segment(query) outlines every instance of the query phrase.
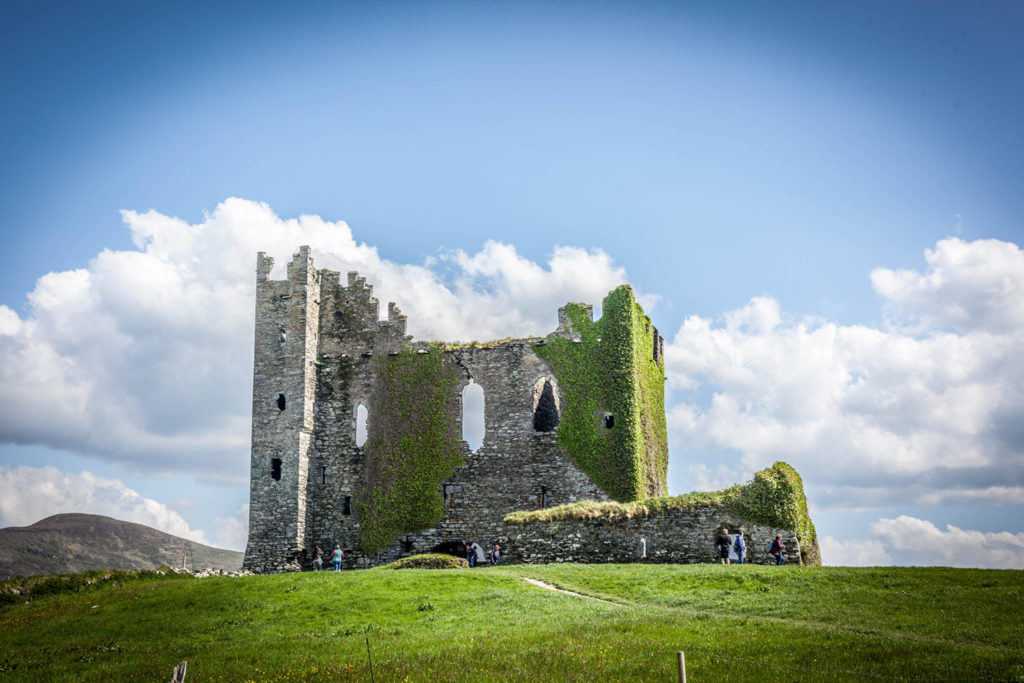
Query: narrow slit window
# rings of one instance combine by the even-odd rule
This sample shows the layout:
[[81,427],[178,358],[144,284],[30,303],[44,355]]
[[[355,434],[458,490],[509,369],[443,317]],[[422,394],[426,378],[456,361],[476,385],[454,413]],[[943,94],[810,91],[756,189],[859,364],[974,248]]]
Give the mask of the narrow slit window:
[[467,443],[471,452],[476,452],[482,445],[485,434],[485,425],[484,414],[485,398],[483,388],[471,380],[469,384],[462,391],[462,437]]
[[542,486],[541,488],[540,503],[540,507],[543,508],[548,506],[548,491],[547,487]]
[[284,411],[286,407],[286,399],[284,394],[279,394],[276,402],[278,407],[280,411]]
[[321,466],[320,471],[320,484],[327,484],[327,466]]
[[280,458],[274,458],[271,462],[271,475],[274,480],[280,480],[282,475],[282,462]]
[[362,447],[367,440],[368,432],[367,433],[368,415],[368,410],[363,404],[359,404],[356,410],[355,443],[357,447]]
[[550,432],[555,430],[559,423],[559,410],[557,396],[553,382],[548,378],[542,377],[535,383],[533,395],[533,429],[538,432]]
[[343,503],[343,508],[342,515],[351,515],[351,508],[352,496],[345,496]]

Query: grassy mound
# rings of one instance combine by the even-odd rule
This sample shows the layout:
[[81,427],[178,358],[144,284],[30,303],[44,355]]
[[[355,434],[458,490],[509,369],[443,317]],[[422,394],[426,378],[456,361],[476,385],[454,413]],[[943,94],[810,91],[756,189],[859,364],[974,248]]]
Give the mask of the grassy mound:
[[466,559],[444,554],[434,553],[425,553],[400,559],[390,564],[379,567],[377,569],[453,569],[468,568],[469,564]]

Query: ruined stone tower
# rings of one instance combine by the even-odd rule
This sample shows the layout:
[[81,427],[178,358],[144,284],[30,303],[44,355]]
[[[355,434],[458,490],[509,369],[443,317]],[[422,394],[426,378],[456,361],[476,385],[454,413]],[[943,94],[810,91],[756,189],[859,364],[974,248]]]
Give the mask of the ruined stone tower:
[[[257,257],[257,278],[249,539],[243,566],[258,573],[307,569],[315,544],[328,552],[338,543],[346,552],[346,564],[366,566],[433,549],[451,549],[467,538],[488,544],[505,541],[504,515],[579,500],[627,500],[665,494],[667,455],[664,397],[663,340],[625,285],[606,297],[601,320],[594,322],[590,305],[570,304],[559,310],[559,328],[548,336],[472,345],[414,342],[406,334],[405,316],[391,303],[385,320],[379,319],[378,303],[364,279],[350,272],[344,285],[336,272],[315,269],[308,247],[301,247],[288,266],[286,280],[269,280],[274,261],[261,252]],[[484,439],[475,452],[462,439],[462,391],[472,382],[484,391]],[[359,438],[361,417],[365,420],[365,441]]]

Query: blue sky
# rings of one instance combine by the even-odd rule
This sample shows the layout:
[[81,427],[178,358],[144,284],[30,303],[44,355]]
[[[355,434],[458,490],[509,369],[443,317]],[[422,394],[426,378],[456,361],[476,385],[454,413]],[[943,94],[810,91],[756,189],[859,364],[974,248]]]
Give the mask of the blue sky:
[[[8,345],[0,347],[9,400],[16,409],[0,422],[0,467],[24,490],[35,483],[72,475],[73,485],[116,492],[115,480],[214,542],[226,538],[209,520],[226,526],[247,499],[245,446],[223,436],[224,459],[215,457],[218,434],[239,435],[250,386],[239,379],[241,364],[222,375],[177,348],[166,355],[149,334],[172,317],[196,326],[185,339],[219,339],[217,324],[188,313],[189,297],[142,297],[122,262],[115,269],[97,255],[145,253],[177,274],[168,280],[239,283],[183,248],[158,252],[161,239],[189,224],[208,237],[202,247],[250,262],[249,243],[217,230],[244,218],[263,226],[252,235],[281,235],[283,220],[308,215],[346,222],[355,242],[377,248],[374,259],[308,237],[308,225],[292,234],[308,239],[323,257],[378,273],[378,283],[412,318],[463,286],[480,294],[436,336],[500,328],[486,312],[494,304],[522,308],[518,320],[531,327],[510,334],[547,333],[555,312],[516,295],[522,263],[539,265],[553,295],[588,296],[623,275],[645,298],[657,326],[674,343],[670,383],[673,493],[739,480],[795,442],[791,458],[804,474],[822,536],[832,536],[834,557],[856,562],[907,559],[889,551],[885,556],[854,556],[857,539],[932,533],[1008,533],[1024,549],[1019,366],[997,373],[1023,328],[1010,305],[1019,295],[1024,204],[1024,8],[1019,3],[6,3],[0,11],[0,225],[6,266],[0,271],[0,300],[8,309]],[[108,416],[107,439],[89,435],[85,417],[120,389],[133,398],[123,414]],[[551,262],[557,247],[581,248],[572,264],[595,276],[575,290]],[[126,343],[121,356],[102,353],[101,328],[66,312],[90,310]],[[157,379],[121,366],[143,347],[167,364]],[[85,397],[35,426],[42,405],[80,393]],[[55,293],[36,282],[47,273],[89,272],[89,285],[68,276],[54,279]],[[200,408],[178,406],[170,390],[211,397]],[[433,288],[410,292],[413,267],[429,271]],[[831,360],[773,374],[793,356]],[[824,465],[853,458],[857,469],[839,477]],[[496,258],[487,243],[509,245],[520,261]],[[232,196],[269,206],[270,215],[243,204],[223,204]],[[199,460],[173,456],[176,447],[204,450]],[[30,523],[1,507],[0,524]],[[825,377],[842,377],[811,404]],[[870,455],[891,448],[898,465]],[[885,417],[866,408],[892,402]],[[911,561],[948,563],[948,558],[912,557]]]

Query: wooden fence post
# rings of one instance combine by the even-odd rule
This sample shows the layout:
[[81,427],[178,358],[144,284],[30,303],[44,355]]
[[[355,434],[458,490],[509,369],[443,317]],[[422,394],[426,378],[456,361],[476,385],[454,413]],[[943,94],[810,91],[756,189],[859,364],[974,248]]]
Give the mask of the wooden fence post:
[[677,651],[678,669],[679,679],[679,683],[686,683],[685,658],[683,651]]

